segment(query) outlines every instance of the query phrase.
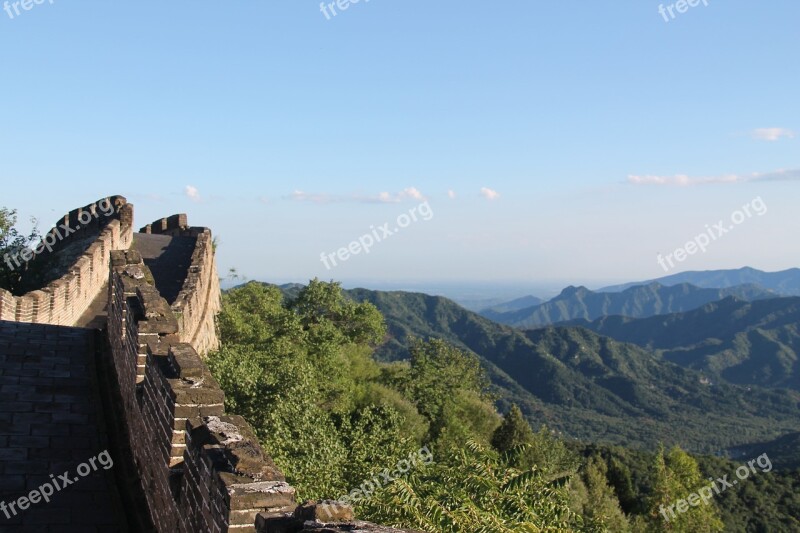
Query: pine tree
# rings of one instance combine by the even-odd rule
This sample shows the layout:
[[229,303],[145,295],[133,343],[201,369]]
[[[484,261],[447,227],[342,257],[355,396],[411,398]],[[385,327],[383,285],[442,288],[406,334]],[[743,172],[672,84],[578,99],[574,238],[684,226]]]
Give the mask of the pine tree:
[[[688,454],[676,446],[666,456],[662,447],[656,457],[653,471],[654,477],[654,493],[649,506],[648,531],[667,531],[684,533],[709,533],[723,531],[723,526],[719,511],[715,503],[711,501],[690,507],[685,501],[693,494],[697,494],[701,488],[707,487],[708,483],[703,477],[695,460]],[[686,508],[682,513],[678,506],[679,502]]]
[[520,446],[531,443],[534,437],[533,432],[530,426],[523,416],[521,411],[515,403],[504,417],[502,424],[494,432],[491,443],[496,450],[502,453],[508,452]]

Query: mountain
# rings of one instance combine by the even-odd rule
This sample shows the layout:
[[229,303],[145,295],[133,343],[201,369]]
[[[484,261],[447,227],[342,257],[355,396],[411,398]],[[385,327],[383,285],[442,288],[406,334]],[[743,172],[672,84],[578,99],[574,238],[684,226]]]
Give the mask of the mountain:
[[494,316],[500,316],[505,313],[513,312],[528,308],[537,306],[545,302],[541,299],[535,296],[529,295],[479,310],[479,314],[487,318],[494,320]]
[[569,287],[563,290],[560,295],[547,302],[532,307],[501,313],[482,314],[495,321],[523,329],[549,325],[576,319],[592,320],[609,315],[620,315],[634,317],[646,317],[663,314],[687,311],[730,296],[749,301],[775,297],[776,295],[755,285],[743,285],[720,289],[701,288],[685,283],[672,286],[665,286],[659,283],[654,282],[646,285],[632,287],[621,292],[615,293],[594,292],[584,287]]
[[658,358],[652,353],[634,344],[622,343],[583,328],[554,327],[526,332],[493,322],[446,299],[417,293],[385,292],[356,289],[345,292],[354,300],[372,302],[385,315],[389,332],[387,340],[378,350],[376,356],[385,360],[405,359],[411,338],[440,338],[478,355],[488,372],[501,405],[517,402],[535,426],[545,424],[574,438],[653,449],[660,443],[679,444],[690,450],[710,453],[759,440],[765,441],[800,429],[800,394],[790,391],[735,386],[722,382],[710,384],[701,373]]
[[709,377],[743,385],[758,385],[768,387],[784,387],[800,390],[800,298],[790,297],[748,302],[728,298],[688,312],[639,319],[617,316],[604,317],[590,322],[579,320],[568,324],[581,326],[623,342],[629,342],[654,351],[664,359],[702,372]]
[[766,453],[776,469],[793,470],[800,469],[800,432],[795,432],[780,437],[771,441],[755,443],[735,448],[729,451],[732,459],[743,460],[747,458],[755,457],[761,454]]
[[305,285],[297,283],[289,283],[278,286],[278,287],[284,295],[284,296],[288,298],[292,298],[296,297],[305,286]]
[[597,292],[619,292],[632,287],[656,282],[666,286],[687,283],[703,288],[728,288],[744,284],[755,284],[784,296],[800,296],[800,269],[794,268],[777,272],[766,272],[748,267],[739,269],[706,271],[687,271],[652,280],[606,287]]

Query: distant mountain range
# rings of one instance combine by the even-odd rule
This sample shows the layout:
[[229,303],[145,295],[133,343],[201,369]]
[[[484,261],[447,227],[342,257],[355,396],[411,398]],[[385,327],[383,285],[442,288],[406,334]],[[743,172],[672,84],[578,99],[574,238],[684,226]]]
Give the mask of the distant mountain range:
[[529,295],[483,309],[479,311],[481,315],[491,319],[493,315],[500,315],[517,311],[537,306],[545,302],[543,300],[533,295]]
[[617,316],[604,317],[590,322],[579,320],[568,324],[581,326],[623,342],[629,342],[652,350],[665,359],[689,368],[699,370],[713,379],[724,379],[732,383],[773,387],[784,387],[800,390],[800,298],[789,297],[750,302],[728,298],[688,312],[639,319]]
[[[517,403],[535,427],[544,424],[572,439],[653,450],[660,444],[678,444],[693,452],[737,455],[757,450],[759,443],[770,444],[783,466],[800,465],[800,453],[790,449],[800,431],[800,365],[796,355],[800,346],[800,298],[777,298],[773,293],[751,286],[709,291],[686,284],[671,288],[653,284],[608,299],[584,288],[567,288],[559,297],[599,312],[622,309],[626,312],[652,312],[696,305],[694,310],[642,318],[607,316],[592,320],[574,320],[563,325],[526,330],[496,323],[447,299],[418,293],[377,291],[358,289],[344,291],[351,299],[372,302],[386,318],[389,334],[374,356],[386,361],[406,359],[412,338],[440,338],[477,355],[488,372],[500,408]],[[294,284],[281,287],[286,297],[294,297],[302,286]],[[723,297],[718,302],[700,303],[716,296]]]
[[755,284],[784,296],[800,296],[800,269],[794,268],[777,272],[766,272],[748,267],[739,269],[704,271],[687,271],[652,280],[611,286],[602,288],[597,292],[620,292],[632,287],[656,282],[666,286],[687,283],[703,288],[728,288],[745,284]]
[[[385,360],[404,359],[411,338],[441,338],[478,355],[488,372],[501,404],[517,403],[536,426],[543,423],[576,438],[652,449],[660,443],[679,444],[693,451],[713,453],[757,440],[767,441],[800,429],[800,394],[790,391],[731,385],[723,381],[711,383],[703,373],[663,360],[644,348],[610,339],[584,328],[553,327],[526,332],[493,322],[445,298],[405,292],[385,292],[357,289],[345,291],[354,300],[372,302],[386,317],[390,334],[375,356]],[[742,427],[748,427],[748,435],[741,432]]]
[[558,296],[549,301],[528,307],[503,311],[501,307],[480,311],[482,316],[503,324],[525,329],[550,325],[577,319],[591,320],[610,315],[621,315],[631,317],[645,317],[691,310],[721,299],[732,296],[742,300],[750,301],[777,297],[776,294],[757,285],[749,284],[720,289],[702,288],[686,283],[670,286],[666,286],[656,281],[645,285],[633,286],[621,292],[594,292],[584,287],[568,287]]

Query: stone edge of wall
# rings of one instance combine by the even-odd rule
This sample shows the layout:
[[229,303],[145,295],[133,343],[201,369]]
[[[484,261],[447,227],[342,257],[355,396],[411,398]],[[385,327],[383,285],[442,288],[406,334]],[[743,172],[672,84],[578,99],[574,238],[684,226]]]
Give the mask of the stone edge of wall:
[[219,339],[217,334],[215,317],[221,308],[221,296],[220,283],[216,266],[212,233],[208,227],[189,227],[186,214],[176,214],[156,221],[141,228],[139,233],[168,235],[176,237],[192,237],[196,239],[189,267],[181,289],[171,307],[178,320],[181,340],[190,344],[203,356],[219,347]]
[[179,323],[172,310],[148,279],[152,279],[138,251],[113,251],[111,258],[108,332],[116,375],[131,439],[130,448],[136,462],[152,519],[158,530],[174,532],[217,531],[255,532],[256,516],[261,513],[283,516],[295,509],[295,492],[262,448],[248,423],[241,417],[227,415],[224,410],[224,394],[195,349],[180,339]]
[[324,527],[326,531],[351,531],[355,528],[376,533],[400,533],[404,531],[355,520],[349,504],[327,501],[296,505],[294,489],[261,446],[251,427],[243,417],[226,415],[224,408],[224,393],[195,348],[181,338],[180,320],[150,281],[152,277],[138,252],[122,250],[111,252],[108,335],[130,441],[129,447],[137,465],[153,523],[159,531],[180,532],[211,531],[251,533],[299,533]]
[[[21,296],[14,296],[8,291],[0,288],[0,320],[70,326],[75,324],[100,292],[108,277],[108,267],[111,250],[130,248],[133,236],[132,229],[133,207],[123,196],[116,195],[107,197],[71,211],[59,220],[44,238],[58,234],[63,224],[73,229],[81,225],[83,214],[89,213],[91,222],[57,240],[52,248],[55,254],[70,241],[80,237],[90,230],[101,229],[98,237],[70,267],[65,275],[44,287]],[[98,204],[106,200],[116,207],[110,221],[103,220],[98,214]]]
[[198,234],[187,275],[181,290],[171,307],[178,320],[181,340],[190,344],[202,355],[219,348],[215,317],[221,309],[221,295],[220,282],[216,266],[212,235],[209,229],[203,227],[202,232]]

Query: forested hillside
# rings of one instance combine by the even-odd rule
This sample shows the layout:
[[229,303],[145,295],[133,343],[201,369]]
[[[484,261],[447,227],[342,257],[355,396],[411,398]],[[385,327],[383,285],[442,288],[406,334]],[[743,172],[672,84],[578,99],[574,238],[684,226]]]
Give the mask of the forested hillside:
[[[441,298],[356,291],[348,297],[338,285],[313,281],[286,299],[278,288],[254,282],[225,293],[219,324],[224,347],[209,356],[209,366],[226,392],[226,408],[251,420],[259,437],[303,498],[334,498],[352,502],[362,518],[431,532],[496,533],[524,531],[582,532],[723,531],[790,531],[798,525],[797,473],[783,474],[764,468],[736,489],[670,518],[663,507],[708,488],[708,477],[729,474],[738,465],[719,459],[692,456],[677,448],[653,448],[647,452],[561,439],[544,425],[532,428],[514,404],[498,413],[490,384],[484,368],[486,359],[464,345],[505,347],[507,354],[496,362],[512,371],[521,352],[526,353],[527,385],[538,390],[537,402],[557,402],[566,412],[588,412],[598,400],[605,420],[660,419],[667,436],[666,412],[654,403],[671,400],[677,408],[709,412],[707,430],[716,432],[714,418],[724,418],[727,409],[738,408],[746,424],[761,420],[738,402],[735,389],[719,389],[724,406],[717,407],[695,382],[694,372],[660,362],[634,345],[624,345],[582,329],[555,328],[524,334],[489,322]],[[398,316],[384,315],[369,299],[390,301],[409,325],[427,320],[431,330],[445,333],[428,339],[396,336]],[[752,399],[773,400],[780,410],[780,397],[761,392]],[[670,383],[661,387],[642,386],[635,378]],[[376,348],[388,345],[383,362],[374,357]],[[447,342],[458,330],[462,334],[457,346]],[[760,513],[743,512],[749,506],[758,506]]]

